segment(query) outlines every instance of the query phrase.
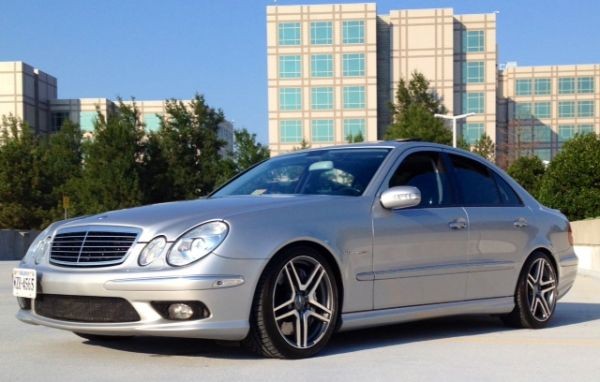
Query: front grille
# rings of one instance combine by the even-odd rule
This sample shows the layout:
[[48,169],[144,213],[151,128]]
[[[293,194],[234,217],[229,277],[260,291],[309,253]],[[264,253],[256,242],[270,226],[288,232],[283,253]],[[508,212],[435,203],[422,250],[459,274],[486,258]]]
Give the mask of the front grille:
[[138,313],[128,301],[122,298],[104,297],[74,296],[68,295],[39,294],[34,301],[34,309],[37,315],[59,320],[79,322],[100,323],[134,322],[140,320]]
[[112,265],[118,264],[124,261],[125,256],[135,241],[137,236],[137,232],[93,231],[80,231],[57,233],[53,239],[50,257],[50,262],[57,265],[67,266],[94,267]]

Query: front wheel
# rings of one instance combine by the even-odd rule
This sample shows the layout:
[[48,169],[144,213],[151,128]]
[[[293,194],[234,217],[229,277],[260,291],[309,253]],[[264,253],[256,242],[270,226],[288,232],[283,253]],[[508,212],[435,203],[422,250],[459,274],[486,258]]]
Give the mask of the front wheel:
[[514,327],[531,328],[542,328],[546,326],[554,314],[558,295],[557,288],[557,280],[556,271],[549,257],[545,254],[540,252],[536,252],[527,260],[524,266],[519,279],[515,295],[515,309],[510,313],[501,317],[504,322],[509,325]]
[[326,258],[313,248],[306,246],[299,246],[288,249],[266,268],[257,287],[250,320],[251,326],[250,332],[245,342],[251,349],[265,356],[277,358],[302,358],[314,355],[326,345],[335,329],[338,317],[338,290],[333,271]]

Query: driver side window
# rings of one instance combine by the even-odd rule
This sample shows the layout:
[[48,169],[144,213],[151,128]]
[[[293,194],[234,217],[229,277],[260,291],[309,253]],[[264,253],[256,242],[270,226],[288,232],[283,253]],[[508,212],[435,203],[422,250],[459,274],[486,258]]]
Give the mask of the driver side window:
[[411,154],[402,161],[391,178],[389,183],[389,187],[402,186],[412,186],[418,188],[421,193],[421,201],[418,207],[425,208],[446,206],[454,203],[453,197],[448,184],[447,173],[443,163],[443,159],[440,153],[434,152],[419,152]]

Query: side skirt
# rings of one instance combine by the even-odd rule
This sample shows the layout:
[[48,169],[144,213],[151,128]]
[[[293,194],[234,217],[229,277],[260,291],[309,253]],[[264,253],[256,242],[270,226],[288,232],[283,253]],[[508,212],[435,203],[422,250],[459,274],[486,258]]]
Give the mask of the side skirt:
[[514,307],[514,296],[499,298],[483,299],[413,306],[369,311],[355,312],[342,314],[342,323],[339,331],[344,331],[357,329],[419,320],[440,317],[456,315],[477,314],[495,314],[508,313],[512,311]]

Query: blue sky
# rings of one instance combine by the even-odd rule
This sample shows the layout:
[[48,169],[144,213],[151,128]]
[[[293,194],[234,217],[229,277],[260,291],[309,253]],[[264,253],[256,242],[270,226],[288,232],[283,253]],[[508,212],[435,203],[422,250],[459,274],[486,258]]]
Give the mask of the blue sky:
[[[57,77],[59,81],[59,98],[99,97],[134,97],[141,99],[190,98],[197,92],[203,93],[211,105],[223,109],[227,118],[257,134],[262,143],[267,141],[266,42],[265,7],[275,2],[262,0],[188,0],[153,1],[115,0],[91,1],[65,0],[41,1],[2,0],[0,8],[0,61],[22,60]],[[457,14],[499,12],[497,30],[499,62],[516,61],[521,65],[600,63],[600,1],[516,0],[489,1],[483,0],[440,1],[428,0],[385,0],[377,2],[378,14],[386,13],[391,9],[451,7]],[[333,1],[297,1],[277,0],[278,5],[325,3]]]

